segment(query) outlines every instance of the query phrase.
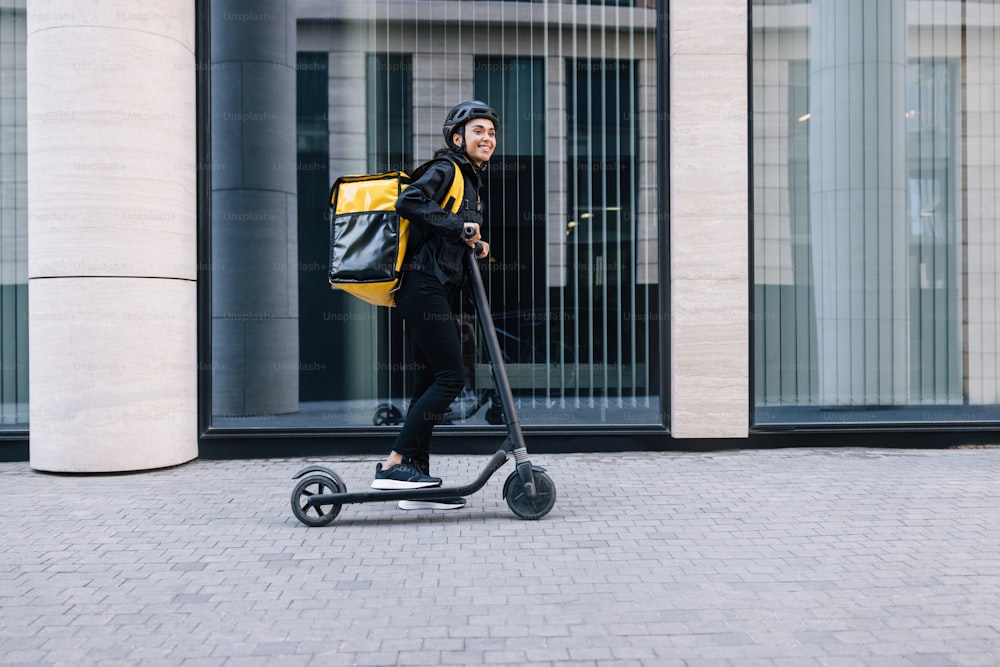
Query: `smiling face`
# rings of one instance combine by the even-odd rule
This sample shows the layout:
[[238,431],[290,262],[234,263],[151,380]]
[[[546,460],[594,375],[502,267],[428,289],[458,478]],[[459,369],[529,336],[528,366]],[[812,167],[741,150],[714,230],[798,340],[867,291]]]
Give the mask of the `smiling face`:
[[[467,154],[477,166],[481,166],[490,159],[496,147],[495,128],[493,122],[487,119],[476,118],[465,123],[463,128],[465,149]],[[453,137],[453,142],[459,146],[463,145],[463,135],[457,132]]]

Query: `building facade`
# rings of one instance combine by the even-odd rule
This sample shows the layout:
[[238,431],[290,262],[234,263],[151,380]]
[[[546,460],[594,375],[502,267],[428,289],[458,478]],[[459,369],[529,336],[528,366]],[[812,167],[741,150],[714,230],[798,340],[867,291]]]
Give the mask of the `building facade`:
[[[502,119],[484,193],[492,258],[482,267],[522,425],[534,446],[559,450],[685,447],[697,441],[782,444],[790,433],[988,432],[1000,426],[996,300],[997,59],[992,46],[1000,20],[991,3],[968,0],[384,0],[206,0],[165,3],[0,0],[2,212],[2,430],[7,457],[25,451],[36,469],[59,471],[135,470],[177,464],[200,456],[383,451],[404,413],[410,368],[404,328],[393,311],[365,304],[327,285],[329,185],[341,175],[413,169],[443,145],[440,122],[455,102],[481,98],[496,108]],[[466,387],[441,430],[443,448],[467,452],[503,436],[503,419],[470,310],[459,319],[467,365]]]

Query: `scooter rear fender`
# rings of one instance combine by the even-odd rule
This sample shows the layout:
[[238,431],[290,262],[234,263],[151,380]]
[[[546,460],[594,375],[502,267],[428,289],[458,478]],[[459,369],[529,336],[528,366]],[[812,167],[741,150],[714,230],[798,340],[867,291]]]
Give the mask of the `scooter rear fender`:
[[310,473],[317,472],[322,473],[337,479],[337,475],[330,469],[326,467],[317,465],[313,465],[302,469],[293,476],[292,479],[298,479]]

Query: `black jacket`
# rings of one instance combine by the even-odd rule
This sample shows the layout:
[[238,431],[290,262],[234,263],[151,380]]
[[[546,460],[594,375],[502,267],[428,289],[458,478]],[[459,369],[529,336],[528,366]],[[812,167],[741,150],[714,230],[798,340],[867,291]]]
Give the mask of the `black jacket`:
[[[410,222],[407,256],[404,262],[404,271],[418,271],[436,276],[442,284],[462,285],[464,278],[464,253],[471,251],[462,237],[465,222],[482,223],[482,210],[479,194],[482,183],[479,170],[461,156],[452,152],[423,165],[414,171],[413,180],[396,202],[396,210]],[[443,208],[447,203],[443,201],[451,185],[454,171],[457,164],[464,180],[464,201],[456,215]]]

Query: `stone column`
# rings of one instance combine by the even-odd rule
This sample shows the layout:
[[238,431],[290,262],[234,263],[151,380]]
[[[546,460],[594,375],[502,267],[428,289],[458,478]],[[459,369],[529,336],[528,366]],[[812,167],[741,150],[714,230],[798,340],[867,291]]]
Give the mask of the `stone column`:
[[909,390],[909,330],[908,229],[906,215],[907,168],[905,150],[906,23],[905,0],[816,0],[812,3],[810,130],[810,222],[816,308],[820,405],[870,405],[907,404]]
[[68,472],[103,472],[147,469],[179,464],[197,457],[196,290],[196,158],[194,2],[168,2],[51,0],[29,3],[27,13],[28,200],[30,331],[30,465],[37,470]]
[[230,417],[267,415],[297,411],[299,388],[296,123],[296,12],[292,2],[269,0],[217,0],[212,3],[212,295],[213,413]]
[[747,3],[742,0],[673,0],[669,3],[670,19],[670,193],[670,320],[671,434],[676,438],[746,438],[749,428],[749,264],[748,241],[749,181],[747,116]]

